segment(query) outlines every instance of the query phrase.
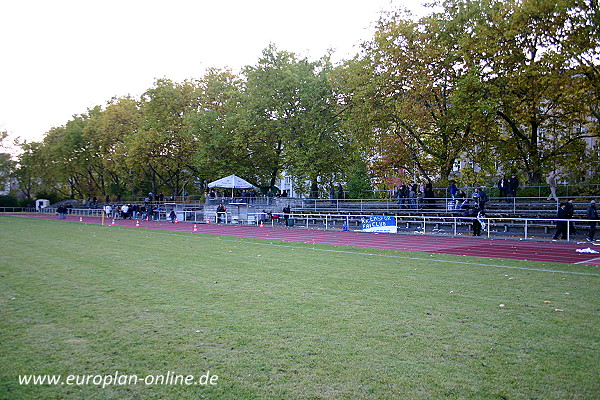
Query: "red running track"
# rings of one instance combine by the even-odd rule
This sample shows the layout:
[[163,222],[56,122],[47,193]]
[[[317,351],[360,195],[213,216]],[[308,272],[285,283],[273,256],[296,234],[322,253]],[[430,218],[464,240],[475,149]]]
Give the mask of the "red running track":
[[[481,257],[594,265],[600,266],[600,253],[578,253],[576,249],[590,248],[600,252],[600,246],[595,246],[588,243],[559,242],[524,240],[496,239],[423,235],[395,234],[376,234],[372,233],[314,230],[299,228],[244,226],[214,224],[197,224],[198,233],[206,234],[293,242],[326,244],[381,249],[473,256]],[[173,224],[169,222],[140,221],[140,228],[182,232],[193,232],[194,224],[188,223]],[[59,220],[55,215],[45,214],[8,214],[17,216]],[[115,220],[115,226],[136,227],[136,220]],[[84,223],[93,224],[101,224],[101,217],[82,217]],[[79,222],[79,217],[69,216],[67,221]],[[111,225],[112,219],[105,219],[105,225]]]

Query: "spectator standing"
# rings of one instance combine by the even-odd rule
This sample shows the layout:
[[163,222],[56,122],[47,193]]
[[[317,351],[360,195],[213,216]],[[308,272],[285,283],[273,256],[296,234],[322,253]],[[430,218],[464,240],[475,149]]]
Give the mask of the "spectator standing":
[[472,193],[472,197],[476,206],[480,206],[479,207],[483,212],[485,209],[485,205],[488,200],[487,194],[480,188],[475,188],[475,190],[473,194]]
[[122,218],[124,219],[128,219],[129,217],[130,206],[128,204],[124,204],[121,208]]
[[418,188],[416,183],[410,185],[408,199],[409,197],[410,208],[413,209],[417,209],[417,194]]
[[282,210],[285,223],[285,226],[289,226],[289,218],[290,212],[291,210],[289,205],[286,205]]
[[507,186],[507,197],[515,199],[514,198],[516,197],[518,186],[519,188],[519,181],[515,174],[514,174],[508,179]]
[[162,210],[160,206],[161,205],[158,205],[154,207],[152,211],[153,215],[153,220],[158,221],[160,220],[160,213]]
[[220,203],[216,211],[217,212],[218,222],[225,222],[226,212],[226,207],[221,203]]
[[397,196],[399,208],[402,209],[404,206],[405,199],[407,199],[409,194],[409,190],[407,186],[404,182],[402,182],[397,192]]
[[451,181],[450,185],[448,189],[450,197],[452,200],[456,200],[456,195],[458,192],[458,188],[455,181]]
[[67,210],[65,206],[63,205],[59,205],[57,209],[57,212],[59,219],[66,219]]
[[472,210],[470,214],[470,215],[473,219],[472,220],[472,224],[473,236],[481,236],[481,232],[482,226],[481,220],[483,217],[483,210],[476,204],[474,208]]
[[505,198],[507,193],[507,180],[505,176],[504,175],[498,180],[497,185],[497,186],[499,190],[499,197],[501,198]]
[[422,182],[420,182],[419,187],[419,196],[421,199],[422,201],[425,197],[425,184]]
[[434,208],[435,200],[435,195],[433,190],[433,186],[431,180],[428,179],[427,183],[425,184],[424,193],[425,203],[430,205],[427,207]]
[[113,210],[110,204],[106,204],[103,209],[104,213],[107,218],[112,216]]
[[552,198],[553,199],[558,202],[559,200],[556,193],[557,185],[557,178],[556,174],[553,170],[549,175],[546,180],[550,188],[550,194],[547,199],[549,202]]
[[596,208],[596,204],[595,200],[592,200],[587,210],[587,219],[592,220],[591,222],[590,220],[590,227],[587,238],[588,241],[594,241],[594,239],[596,228],[596,224],[597,224],[596,220],[598,220],[598,213]]
[[450,185],[448,189],[449,195],[453,204],[453,208],[455,209],[457,205],[457,201],[456,197],[458,193],[458,188],[455,181],[451,181]]
[[552,240],[557,240],[560,236],[562,240],[567,240],[567,224],[566,217],[567,219],[566,203],[560,203],[557,213],[557,217],[556,226],[557,230]]

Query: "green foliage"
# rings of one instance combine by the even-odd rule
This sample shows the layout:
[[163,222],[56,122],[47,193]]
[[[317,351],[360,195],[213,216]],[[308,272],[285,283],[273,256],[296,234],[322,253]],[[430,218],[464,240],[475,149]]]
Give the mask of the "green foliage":
[[16,196],[8,194],[10,195],[0,195],[0,207],[25,207],[34,205],[34,200],[25,198],[22,199]]
[[0,195],[0,207],[20,207],[19,200],[16,196],[10,195]]
[[248,160],[244,147],[239,144],[239,131],[238,133],[240,100],[242,85],[241,79],[229,70],[210,69],[197,83],[196,95],[199,101],[199,107],[197,111],[186,116],[186,126],[190,135],[197,144],[197,151],[193,158],[194,170],[198,176],[207,181],[212,181],[228,175],[235,174],[251,178],[253,173],[252,167]]
[[[457,0],[444,2],[442,11],[416,21],[400,12],[388,14],[381,19],[373,40],[365,44],[365,52],[338,69],[338,89],[345,105],[349,130],[378,163],[375,169],[383,182],[390,175],[433,177],[444,182],[448,177],[454,161],[460,158],[472,159],[487,176],[495,176],[499,168],[505,171],[517,167],[531,184],[537,182],[551,169],[581,164],[585,146],[583,139],[598,133],[598,69],[592,60],[598,58],[598,26],[592,23],[599,13],[591,3],[571,1],[475,1]],[[473,180],[465,170],[465,180]]]
[[50,204],[54,204],[60,202],[58,201],[64,200],[64,198],[59,196],[57,193],[53,192],[37,192],[36,195],[36,199],[46,199],[50,201]]
[[[441,29],[440,24],[435,19],[424,19],[416,23],[399,14],[393,14],[389,18],[381,20],[374,38],[368,45],[364,59],[352,61],[346,68],[363,79],[348,79],[342,90],[352,94],[346,97],[349,104],[349,125],[368,124],[364,129],[376,138],[367,138],[370,143],[379,144],[396,140],[399,146],[373,146],[374,153],[397,160],[398,167],[409,172],[411,176],[447,178],[456,159],[473,145],[473,121],[478,109],[471,105],[480,103],[460,99],[460,91],[468,89],[469,94],[473,92],[467,82],[472,81],[472,72],[464,66],[464,61],[453,44],[456,40],[453,34]],[[370,116],[365,122],[364,114]]]
[[467,34],[460,51],[475,68],[483,90],[485,102],[494,107],[486,107],[489,115],[495,115],[499,129],[484,139],[499,156],[497,161],[505,170],[518,161],[519,169],[525,173],[530,183],[539,183],[547,171],[555,168],[555,164],[566,166],[574,161],[574,156],[581,153],[585,146],[583,139],[593,130],[588,105],[593,102],[591,86],[574,65],[574,59],[595,57],[598,53],[598,43],[585,38],[586,46],[565,48],[581,33],[574,29],[572,16],[580,12],[582,6],[576,1],[497,1],[493,0],[459,1],[448,2],[453,5],[442,18],[453,24],[458,23],[459,29]]
[[371,181],[366,164],[361,162],[357,162],[352,167],[348,178],[347,189],[349,198],[354,199],[361,199],[372,198],[373,194]]
[[265,183],[272,186],[281,171],[285,169],[300,181],[307,180],[316,181],[319,177],[329,181],[343,174],[344,168],[352,157],[351,143],[338,127],[340,120],[335,110],[334,94],[328,80],[331,68],[326,57],[317,62],[310,62],[306,59],[299,59],[292,53],[278,50],[272,45],[265,49],[257,65],[244,69],[247,80],[242,99],[242,122],[241,141],[247,149],[253,166],[257,166],[266,173],[262,178]]
[[129,143],[133,136],[138,132],[141,121],[140,105],[138,101],[129,97],[112,99],[103,111],[92,115],[84,131],[91,152],[97,156],[94,172],[98,177],[98,183],[94,195],[115,195],[134,191],[140,180],[132,174],[132,168],[128,167]]
[[5,131],[0,131],[0,188],[3,188],[6,183],[13,177],[14,168],[16,163],[12,159],[10,154],[3,152],[5,145],[5,141],[9,134]]
[[[157,80],[138,100],[128,97],[111,99],[104,107],[95,107],[57,127],[51,128],[40,143],[23,143],[17,166],[0,157],[0,181],[15,175],[25,196],[33,197],[36,191],[51,191],[66,197],[84,197],[122,194],[140,196],[149,191],[179,194],[192,188],[203,191],[206,182],[234,173],[265,187],[273,186],[283,171],[297,180],[299,189],[350,181],[355,162],[366,162],[373,179],[383,190],[398,180],[434,180],[445,186],[457,160],[470,160],[476,169],[465,169],[455,178],[468,184],[496,177],[499,172],[516,169],[529,183],[538,184],[551,169],[576,182],[583,171],[587,172],[585,179],[600,175],[597,148],[600,132],[600,27],[597,2],[572,0],[446,0],[437,11],[418,20],[400,11],[382,15],[372,40],[363,44],[361,54],[334,67],[327,54],[315,62],[270,45],[264,49],[257,63],[244,68],[239,76],[226,69],[209,69],[201,78],[178,82],[165,78]],[[7,133],[0,132],[0,145]]]

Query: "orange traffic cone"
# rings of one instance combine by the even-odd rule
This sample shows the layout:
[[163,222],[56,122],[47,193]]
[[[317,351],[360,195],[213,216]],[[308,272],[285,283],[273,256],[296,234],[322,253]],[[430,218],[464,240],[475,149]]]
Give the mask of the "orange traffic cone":
[[79,222],[83,222],[83,218],[80,216]]
[[263,221],[260,222],[260,227],[263,228],[264,226]]
[[111,225],[115,225],[115,220],[113,217]]
[[193,232],[196,233],[198,232],[197,224],[194,224],[193,228]]
[[136,227],[140,227],[140,223],[139,220],[136,220]]
[[175,219],[175,224],[179,223],[178,222],[178,220],[176,217]]

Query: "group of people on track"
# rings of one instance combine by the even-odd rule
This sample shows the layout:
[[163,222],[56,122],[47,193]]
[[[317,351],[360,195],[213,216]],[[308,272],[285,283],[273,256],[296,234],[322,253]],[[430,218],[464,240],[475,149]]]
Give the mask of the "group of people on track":
[[114,207],[108,204],[103,207],[104,215],[109,218],[120,219],[153,220],[157,221],[160,220],[160,214],[164,209],[158,204],[154,206],[147,206],[145,204],[139,205],[136,204],[132,205],[131,204],[115,205]]

